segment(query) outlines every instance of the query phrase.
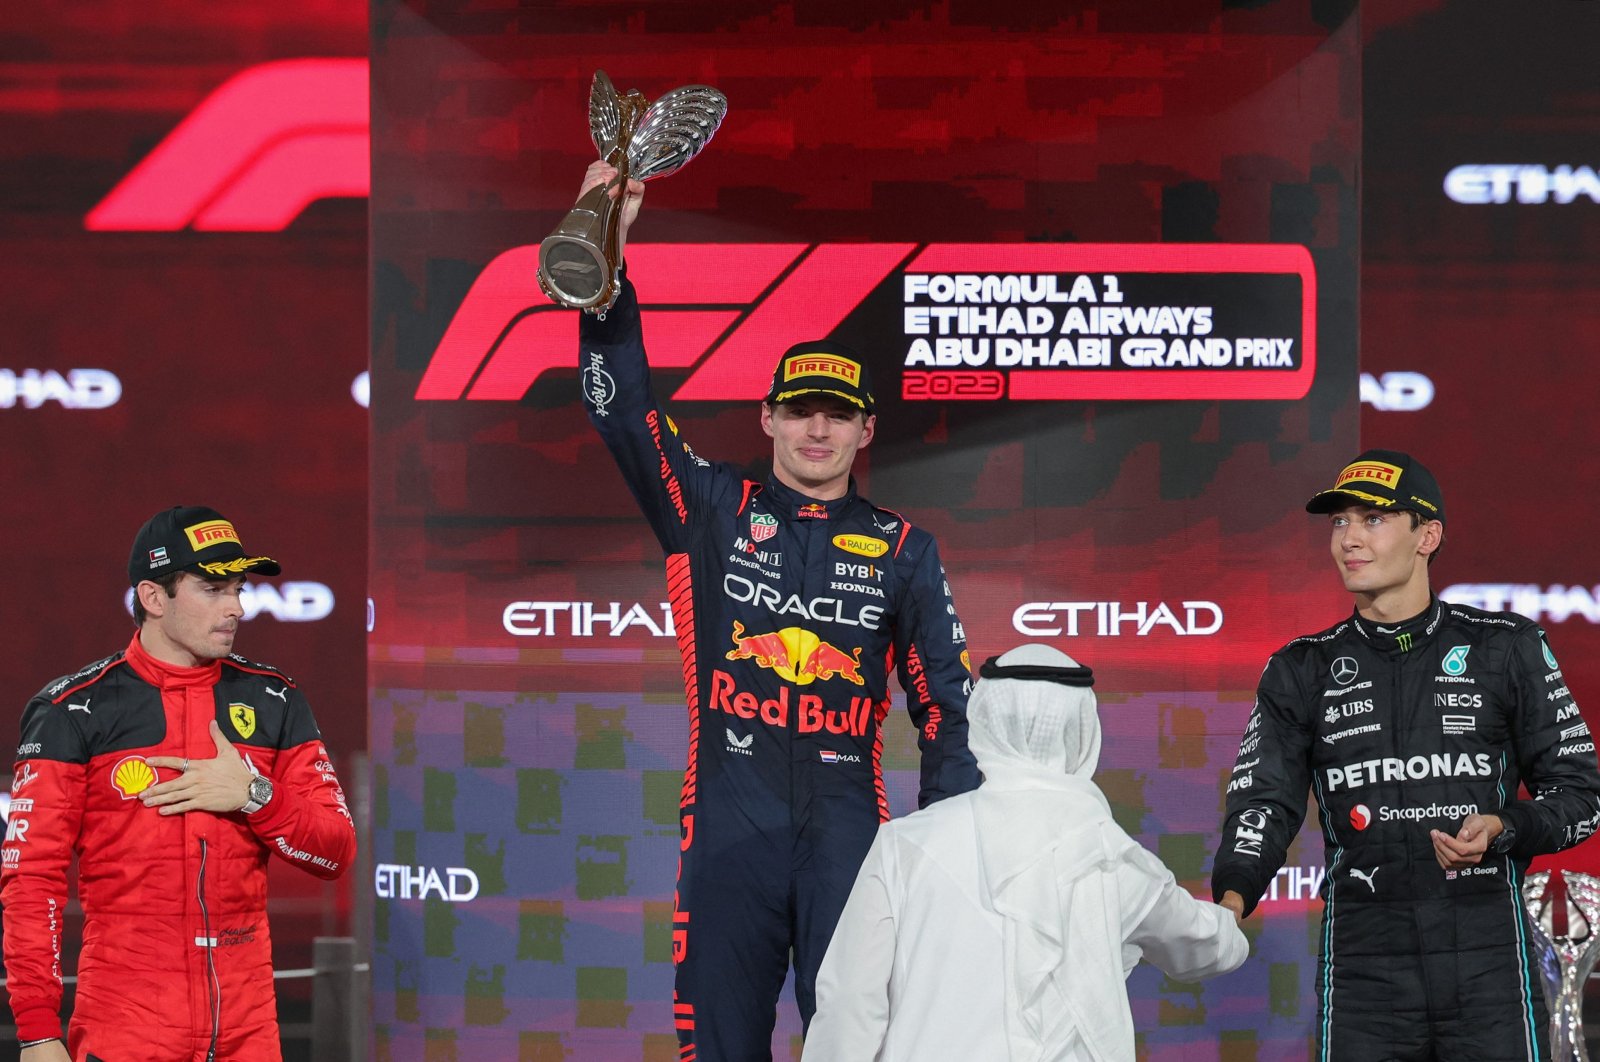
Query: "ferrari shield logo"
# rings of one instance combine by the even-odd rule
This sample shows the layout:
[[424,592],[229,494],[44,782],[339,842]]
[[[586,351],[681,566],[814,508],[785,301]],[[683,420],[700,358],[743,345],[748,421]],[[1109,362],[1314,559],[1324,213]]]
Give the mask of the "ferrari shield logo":
[[240,737],[246,739],[250,738],[256,732],[256,713],[252,707],[242,703],[235,702],[228,705],[228,714],[233,727]]

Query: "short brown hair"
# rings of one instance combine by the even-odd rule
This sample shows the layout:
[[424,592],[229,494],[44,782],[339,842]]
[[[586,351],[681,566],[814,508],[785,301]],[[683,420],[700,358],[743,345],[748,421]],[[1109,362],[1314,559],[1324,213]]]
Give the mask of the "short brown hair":
[[[179,570],[165,574],[158,578],[143,581],[151,581],[161,588],[169,599],[176,597],[176,586],[186,572]],[[133,620],[136,626],[142,627],[148,619],[148,615],[139,597],[136,585],[132,609]]]

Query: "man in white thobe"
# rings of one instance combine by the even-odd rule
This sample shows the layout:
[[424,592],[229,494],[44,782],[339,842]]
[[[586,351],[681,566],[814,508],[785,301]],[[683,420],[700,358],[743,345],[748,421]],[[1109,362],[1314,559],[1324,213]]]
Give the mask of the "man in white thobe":
[[817,982],[818,1009],[805,1044],[804,1062],[1119,1062],[1135,1060],[1134,1028],[1124,979],[1142,956],[1177,980],[1189,981],[1235,970],[1248,956],[1248,945],[1231,912],[1182,891],[1167,868],[1116,825],[1103,792],[1089,779],[1098,761],[1101,737],[1090,670],[1048,645],[1025,645],[985,663],[968,707],[969,743],[985,778],[981,787],[880,827],[830,942]]

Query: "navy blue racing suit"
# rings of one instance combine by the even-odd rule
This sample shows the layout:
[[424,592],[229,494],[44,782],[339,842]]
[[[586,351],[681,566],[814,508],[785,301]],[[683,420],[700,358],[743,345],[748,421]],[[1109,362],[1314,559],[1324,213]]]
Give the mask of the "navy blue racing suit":
[[681,854],[673,920],[674,1014],[683,1062],[745,1062],[769,1058],[777,1003],[793,949],[797,1001],[807,1025],[815,1008],[814,983],[827,943],[879,824],[890,816],[881,771],[882,725],[890,707],[889,674],[897,670],[922,751],[919,806],[976,788],[980,776],[967,745],[966,702],[972,684],[965,639],[932,535],[849,491],[843,498],[818,502],[773,480],[754,482],[732,466],[697,458],[652,394],[635,291],[627,284],[603,321],[585,314],[580,327],[580,373],[584,404],[666,553],[667,581],[683,668],[689,719],[689,750],[680,806]]

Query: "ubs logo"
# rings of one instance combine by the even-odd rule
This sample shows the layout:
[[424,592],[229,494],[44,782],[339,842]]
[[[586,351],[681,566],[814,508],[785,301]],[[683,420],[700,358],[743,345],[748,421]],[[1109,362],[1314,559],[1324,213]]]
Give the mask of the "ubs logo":
[[1330,675],[1338,685],[1347,685],[1355,680],[1359,674],[1359,665],[1353,658],[1346,656],[1340,656],[1330,666]]

